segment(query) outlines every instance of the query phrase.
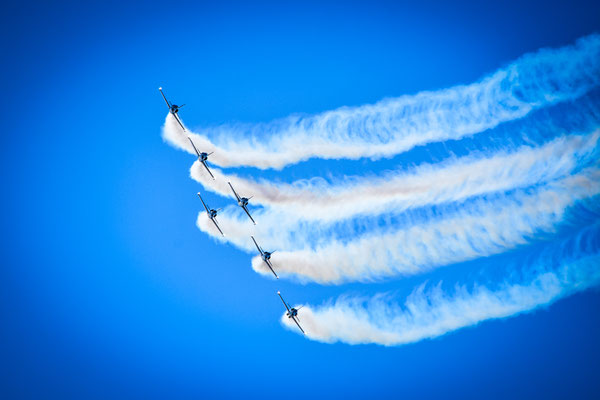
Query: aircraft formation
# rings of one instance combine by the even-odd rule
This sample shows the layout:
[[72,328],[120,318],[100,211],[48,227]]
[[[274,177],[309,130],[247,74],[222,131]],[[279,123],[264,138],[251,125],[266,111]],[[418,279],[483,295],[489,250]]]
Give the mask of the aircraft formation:
[[[255,245],[263,261],[272,272],[276,279],[279,278],[275,271],[270,258],[275,251],[264,251],[260,246],[252,235],[251,238]],[[286,309],[286,316],[294,321],[303,334],[305,333],[299,322],[298,312],[302,307],[297,309],[287,304],[281,295],[280,291],[276,291]],[[204,167],[214,181],[215,178],[208,165],[208,158],[213,152],[208,153],[199,151],[196,147],[190,136],[187,136],[197,156],[198,160]],[[237,201],[238,206],[242,208],[254,225],[257,224],[251,215],[248,206],[249,200],[253,197],[240,197],[229,181],[228,183]],[[218,223],[216,218],[221,208],[217,209],[211,208],[203,199],[200,192],[197,193],[206,211],[207,215],[221,234],[225,236]],[[168,101],[160,86],[159,88],[161,94],[171,113],[184,132],[187,132],[178,115],[179,109],[186,104],[178,106]]]

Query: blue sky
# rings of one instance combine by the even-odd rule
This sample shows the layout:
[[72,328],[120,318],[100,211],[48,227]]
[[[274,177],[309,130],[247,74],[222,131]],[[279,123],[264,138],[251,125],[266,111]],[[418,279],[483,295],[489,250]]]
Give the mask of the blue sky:
[[[469,262],[421,276],[335,286],[268,280],[250,269],[250,256],[230,245],[217,243],[194,226],[201,205],[195,194],[202,187],[188,176],[193,157],[167,145],[160,136],[167,110],[156,88],[162,85],[172,101],[188,104],[181,112],[186,125],[197,128],[235,122],[266,122],[295,113],[313,113],[376,102],[384,98],[470,83],[541,47],[560,47],[600,30],[598,3],[574,2],[515,2],[479,5],[464,3],[316,3],[299,5],[222,3],[218,6],[196,2],[128,4],[111,3],[9,4],[2,16],[4,134],[1,157],[4,187],[2,310],[2,390],[7,398],[162,398],[317,397],[526,398],[598,397],[600,298],[596,289],[574,295],[535,312],[508,319],[490,321],[434,339],[397,347],[318,343],[284,329],[279,322],[282,308],[274,292],[281,290],[289,301],[316,304],[343,294],[394,291],[405,294],[424,281],[458,281],[477,274],[478,263],[497,265],[503,258]],[[244,172],[288,181],[315,176],[340,176],[369,168],[376,172],[395,167],[401,156],[372,164],[362,161],[310,161],[278,171]],[[207,192],[208,202],[216,207],[226,199]]]

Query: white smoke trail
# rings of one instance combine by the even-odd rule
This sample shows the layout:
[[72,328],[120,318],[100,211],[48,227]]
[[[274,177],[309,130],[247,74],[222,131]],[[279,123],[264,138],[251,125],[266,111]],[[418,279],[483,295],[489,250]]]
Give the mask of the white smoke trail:
[[[541,256],[523,277],[509,279],[491,289],[485,286],[476,285],[470,290],[464,286],[455,288],[454,293],[445,293],[439,285],[427,291],[422,285],[414,291],[402,305],[390,300],[389,296],[380,295],[368,300],[356,298],[342,298],[333,303],[315,307],[306,305],[299,311],[299,318],[308,338],[329,343],[340,341],[350,344],[373,343],[389,346],[405,344],[440,336],[452,331],[477,324],[486,320],[509,317],[533,310],[574,293],[598,285],[600,281],[600,259],[597,243],[591,254],[567,257],[552,252]],[[283,314],[281,321],[285,327],[295,332],[299,332],[294,323]],[[552,267],[558,261],[558,267]]]
[[[225,167],[248,165],[263,169],[279,168],[314,157],[329,159],[348,159],[389,157],[427,143],[459,138],[492,128],[503,122],[523,117],[532,110],[579,97],[599,85],[600,77],[600,36],[592,35],[578,40],[574,45],[556,49],[545,49],[525,56],[477,83],[466,86],[459,86],[436,92],[427,92],[382,101],[373,105],[346,107],[313,116],[293,116],[267,124],[227,126],[206,129],[203,134],[190,134],[200,151],[216,151],[211,160],[216,164]],[[193,150],[186,137],[169,114],[163,130],[163,136],[166,141],[193,154]]]
[[329,185],[322,179],[303,180],[290,184],[279,182],[258,181],[225,174],[219,169],[213,169],[216,180],[212,179],[198,161],[194,163],[190,171],[191,176],[209,190],[223,196],[234,197],[227,182],[231,182],[239,195],[253,196],[252,203],[280,209],[284,208],[286,213],[302,216],[303,220],[317,220],[321,222],[330,222],[360,215],[377,215],[391,208],[397,211],[434,204],[459,201],[474,196],[542,183],[559,178],[571,173],[578,167],[596,159],[600,129],[586,135],[574,135],[559,137],[540,147],[523,146],[511,152],[501,152],[485,157],[478,155],[464,157],[439,164],[425,164],[406,172],[389,172],[381,177],[349,177]]
[[[216,238],[228,241],[241,248],[252,252],[256,251],[249,235],[255,235],[265,250],[283,249],[273,256],[272,261],[278,274],[283,277],[293,276],[301,281],[313,281],[325,284],[338,284],[349,281],[367,281],[384,277],[423,273],[436,267],[499,253],[527,243],[533,236],[554,231],[563,219],[566,211],[576,203],[600,194],[600,168],[592,167],[579,173],[534,189],[513,191],[514,193],[491,200],[484,197],[456,207],[450,215],[434,215],[430,221],[418,219],[399,229],[391,228],[386,233],[376,228],[359,238],[350,232],[351,241],[337,240],[332,231],[320,228],[318,224],[304,225],[294,217],[268,211],[256,216],[267,223],[255,227],[244,220],[245,216],[240,215],[236,218],[221,217],[219,224],[227,236],[223,239],[204,213],[199,214],[197,224],[200,229]],[[267,276],[271,274],[259,257],[254,257],[251,264],[254,270]],[[315,247],[310,247],[311,242],[318,243]]]

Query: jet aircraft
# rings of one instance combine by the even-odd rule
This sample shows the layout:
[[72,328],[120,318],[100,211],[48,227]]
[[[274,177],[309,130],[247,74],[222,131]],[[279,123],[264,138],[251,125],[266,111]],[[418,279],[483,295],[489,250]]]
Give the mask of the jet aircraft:
[[199,152],[195,146],[191,138],[189,136],[188,138],[194,149],[197,155],[199,161],[201,162],[208,172],[213,179],[214,180],[215,178],[208,167],[207,162],[208,156],[212,154],[213,154],[213,152],[209,153],[203,152]]
[[162,87],[159,87],[159,90],[165,101],[168,107],[170,112],[174,117],[185,132],[185,129],[178,116],[179,108],[183,107],[186,104],[184,104],[180,106],[170,103],[166,98],[163,92],[162,91]]
[[221,234],[224,236],[224,235],[218,224],[216,220],[217,214],[220,209],[214,210],[216,209],[210,209],[207,205],[203,200],[201,196],[200,192],[197,193],[206,211],[208,216],[215,225]]
[[256,223],[250,214],[247,207],[248,206],[248,202],[252,197],[252,196],[248,198],[242,197],[239,196],[236,192],[232,186],[230,182],[228,182],[228,183],[232,190],[237,200],[238,205],[244,210],[255,226],[257,224]]
[[262,250],[262,249],[257,243],[253,236],[251,236],[251,237],[263,260],[272,272],[277,279],[278,279],[278,277],[274,270],[270,261],[271,255],[275,252],[266,252]]
[[306,333],[305,332],[300,325],[298,321],[299,320],[298,313],[298,312],[301,307],[297,309],[289,306],[284,300],[281,295],[279,291],[276,293],[278,294],[287,310],[286,315],[294,321],[302,332],[304,334]]

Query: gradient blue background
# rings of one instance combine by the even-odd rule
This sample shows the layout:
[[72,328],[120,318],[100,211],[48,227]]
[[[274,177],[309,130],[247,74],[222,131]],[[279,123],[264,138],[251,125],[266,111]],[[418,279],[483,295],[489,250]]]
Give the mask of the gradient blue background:
[[[274,292],[280,288],[291,302],[317,303],[345,292],[367,293],[395,289],[408,291],[424,277],[375,284],[334,287],[268,281],[251,270],[249,256],[228,245],[218,245],[195,227],[199,186],[187,176],[193,158],[164,144],[159,133],[167,111],[156,87],[162,85],[173,102],[189,104],[181,112],[186,125],[197,127],[234,121],[267,121],[296,112],[314,113],[342,106],[370,103],[386,97],[470,83],[527,52],[546,46],[561,46],[600,29],[600,2],[505,2],[478,4],[459,2],[336,3],[254,4],[183,2],[131,3],[61,2],[55,3],[4,3],[0,26],[2,53],[2,180],[1,357],[0,398],[322,398],[600,398],[600,294],[594,290],[568,298],[540,311],[510,319],[486,322],[436,339],[396,348],[315,343],[282,328],[278,320],[283,310]],[[323,174],[322,164],[309,162],[277,173],[282,179]],[[210,204],[224,201],[207,194]]]

